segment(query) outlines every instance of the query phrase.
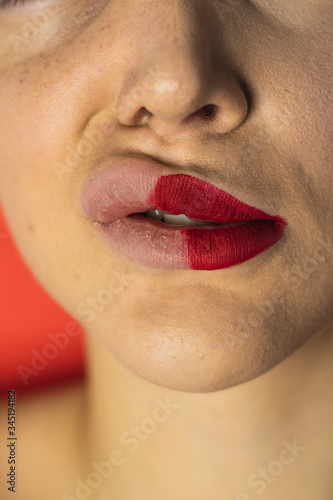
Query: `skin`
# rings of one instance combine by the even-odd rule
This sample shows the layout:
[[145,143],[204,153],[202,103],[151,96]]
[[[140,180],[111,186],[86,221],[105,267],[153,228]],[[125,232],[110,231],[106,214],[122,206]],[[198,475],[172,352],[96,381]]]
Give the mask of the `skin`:
[[[56,11],[49,2],[30,2],[0,11],[0,199],[17,244],[34,274],[51,294],[85,328],[89,369],[86,384],[22,399],[21,415],[30,415],[22,431],[22,463],[29,472],[32,435],[47,434],[53,420],[64,431],[49,442],[50,457],[37,467],[42,478],[38,487],[27,473],[21,479],[25,499],[40,498],[44,486],[57,498],[63,493],[75,495],[75,477],[84,478],[93,471],[92,462],[105,460],[119,445],[121,435],[135,424],[152,415],[157,399],[169,398],[177,408],[133,454],[123,444],[125,463],[90,496],[96,498],[163,500],[172,498],[249,500],[257,496],[256,489],[247,484],[248,476],[278,458],[285,440],[303,447],[298,459],[271,482],[266,476],[262,498],[273,500],[283,497],[329,500],[333,495],[332,466],[333,298],[332,271],[333,249],[332,205],[333,5],[329,0],[263,0],[230,2],[121,0],[90,2],[61,0]],[[173,173],[186,173],[211,182],[250,205],[287,218],[288,226],[282,240],[268,251],[241,265],[213,272],[149,269],[112,252],[95,234],[80,205],[80,194],[87,176],[99,162],[118,158],[126,154],[153,157],[170,166]],[[104,308],[92,300],[112,282],[112,298]],[[22,39],[28,18],[43,12],[30,39]],[[216,104],[217,114],[207,121],[197,111],[207,104]],[[37,424],[33,422],[42,407],[55,409]],[[43,448],[42,439],[35,438],[36,457]]]

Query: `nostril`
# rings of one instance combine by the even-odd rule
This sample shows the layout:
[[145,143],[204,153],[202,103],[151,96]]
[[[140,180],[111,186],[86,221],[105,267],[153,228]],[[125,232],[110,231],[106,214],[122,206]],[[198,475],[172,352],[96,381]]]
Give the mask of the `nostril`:
[[152,115],[153,114],[144,107],[141,107],[138,111],[133,119],[133,122],[132,127],[139,127],[145,124],[147,121]]
[[208,104],[210,105],[206,105],[197,112],[204,118],[210,118],[215,115],[216,111],[216,105],[212,104]]

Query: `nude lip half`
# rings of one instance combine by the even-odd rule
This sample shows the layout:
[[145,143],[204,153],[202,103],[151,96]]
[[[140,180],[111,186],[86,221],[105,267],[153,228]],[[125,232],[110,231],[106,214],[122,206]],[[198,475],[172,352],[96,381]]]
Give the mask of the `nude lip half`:
[[[171,174],[170,169],[139,159],[132,159],[115,163],[106,168],[89,176],[84,185],[81,200],[82,208],[103,240],[114,250],[131,260],[152,268],[177,269],[208,270],[224,269],[252,259],[278,242],[283,235],[287,224],[286,220],[279,216],[272,216],[258,209],[244,203],[210,183],[186,174]],[[184,214],[188,217],[207,222],[205,226],[171,226],[157,220],[145,217],[143,213],[152,209],[158,209],[171,214]],[[226,226],[208,225],[213,222]]]

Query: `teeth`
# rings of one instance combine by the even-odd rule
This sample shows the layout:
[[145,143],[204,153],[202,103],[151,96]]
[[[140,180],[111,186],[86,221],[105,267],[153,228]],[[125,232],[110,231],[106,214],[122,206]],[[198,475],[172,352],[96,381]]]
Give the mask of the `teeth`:
[[153,209],[155,210],[150,210],[144,213],[143,215],[159,220],[171,225],[188,226],[196,226],[203,225],[212,224],[219,225],[211,222],[203,221],[199,221],[189,218],[183,214],[176,215],[172,215],[164,212],[158,209]]
[[162,221],[164,216],[162,211],[158,209],[153,209],[155,210],[150,210],[144,213],[145,216],[149,217]]
[[189,218],[183,214],[176,215],[172,215],[165,213],[164,214],[164,222],[168,224],[174,225],[178,225],[182,226],[184,225],[188,226],[205,225],[208,223],[206,222],[200,221],[196,221],[192,219]]

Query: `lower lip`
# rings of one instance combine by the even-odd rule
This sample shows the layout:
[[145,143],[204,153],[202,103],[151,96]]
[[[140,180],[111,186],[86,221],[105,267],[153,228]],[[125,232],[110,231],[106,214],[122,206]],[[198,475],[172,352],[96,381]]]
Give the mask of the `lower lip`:
[[158,268],[174,269],[211,270],[227,268],[249,260],[265,251],[278,242],[284,233],[285,225],[277,220],[258,220],[235,224],[227,227],[208,226],[172,226],[139,214],[134,214],[107,224],[95,223],[95,227],[100,235],[112,249],[132,260],[146,266]]

